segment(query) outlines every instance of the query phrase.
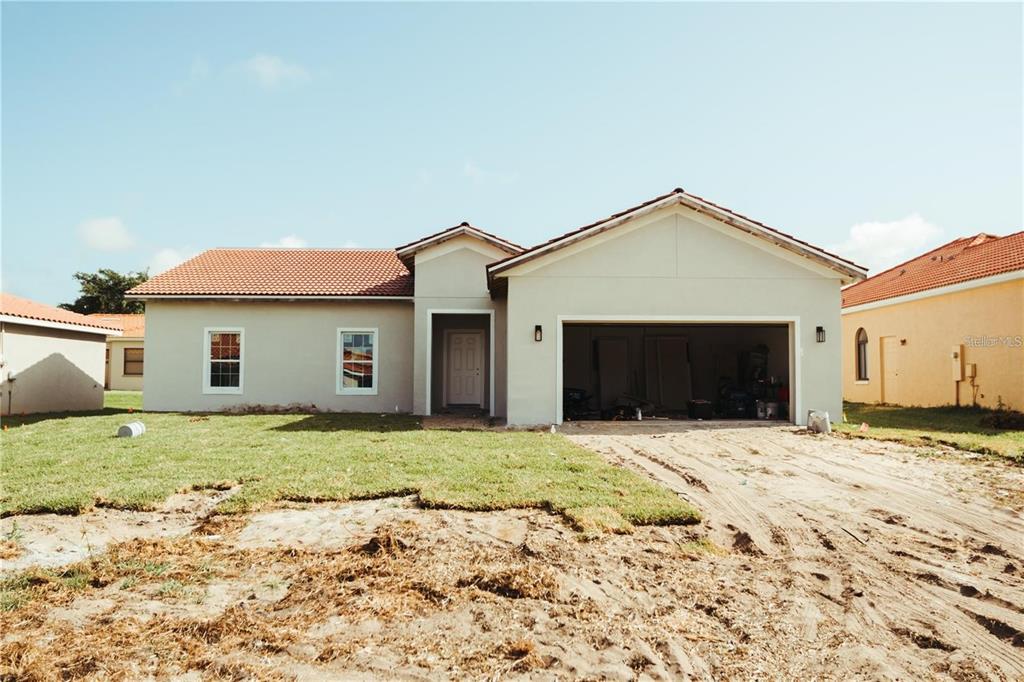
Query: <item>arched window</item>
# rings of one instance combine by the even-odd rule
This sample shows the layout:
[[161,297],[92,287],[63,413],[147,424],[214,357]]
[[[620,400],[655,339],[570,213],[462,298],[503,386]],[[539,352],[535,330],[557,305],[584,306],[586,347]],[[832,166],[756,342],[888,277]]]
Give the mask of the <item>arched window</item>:
[[856,334],[856,370],[857,380],[868,380],[868,336],[864,329],[860,327]]

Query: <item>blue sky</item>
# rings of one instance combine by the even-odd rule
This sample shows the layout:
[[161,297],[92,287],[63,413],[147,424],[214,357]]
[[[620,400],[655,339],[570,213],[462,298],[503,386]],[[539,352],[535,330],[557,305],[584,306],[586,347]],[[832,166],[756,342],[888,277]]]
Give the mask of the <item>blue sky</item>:
[[74,299],[76,270],[162,268],[209,247],[269,245],[392,247],[465,220],[520,243],[533,244],[679,186],[871,266],[886,265],[964,233],[1019,231],[1022,221],[1022,9],[1020,4],[374,4],[4,4],[2,8],[2,287],[49,304]]

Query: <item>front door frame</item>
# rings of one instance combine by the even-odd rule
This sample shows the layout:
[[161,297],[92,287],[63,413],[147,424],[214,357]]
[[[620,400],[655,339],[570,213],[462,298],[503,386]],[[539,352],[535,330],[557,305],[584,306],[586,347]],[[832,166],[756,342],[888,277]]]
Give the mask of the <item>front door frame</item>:
[[495,379],[494,375],[495,357],[495,309],[427,309],[426,314],[426,378],[425,415],[432,415],[432,386],[433,382],[432,365],[433,319],[434,314],[459,315],[485,315],[489,316],[488,335],[488,344],[487,375],[488,385],[488,410],[491,417],[495,417]]
[[[486,369],[484,365],[487,360],[484,356],[483,345],[485,329],[461,328],[457,329],[444,329],[444,350],[442,354],[442,401],[445,408],[451,404],[449,397],[449,373],[450,335],[455,334],[471,334],[479,336],[481,342],[479,348],[481,367],[484,373],[480,380],[486,379]],[[481,385],[478,405],[482,408],[485,406],[485,391]],[[473,403],[457,403],[460,405]]]

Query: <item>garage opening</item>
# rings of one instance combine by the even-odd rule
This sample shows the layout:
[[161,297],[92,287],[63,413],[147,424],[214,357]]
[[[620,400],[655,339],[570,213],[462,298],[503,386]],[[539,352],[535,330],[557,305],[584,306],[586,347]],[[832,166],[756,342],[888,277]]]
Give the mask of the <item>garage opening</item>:
[[792,418],[791,330],[789,324],[626,324],[565,323],[562,330],[562,412],[564,420],[661,418],[676,419],[765,419],[788,420]]

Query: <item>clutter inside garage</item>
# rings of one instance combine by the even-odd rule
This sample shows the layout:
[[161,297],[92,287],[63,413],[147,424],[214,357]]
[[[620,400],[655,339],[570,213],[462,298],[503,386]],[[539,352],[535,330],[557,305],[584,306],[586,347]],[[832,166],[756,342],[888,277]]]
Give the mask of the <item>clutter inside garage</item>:
[[566,420],[701,419],[789,419],[790,371],[789,328],[784,324],[693,324],[683,325],[565,324],[563,331],[563,416]]

